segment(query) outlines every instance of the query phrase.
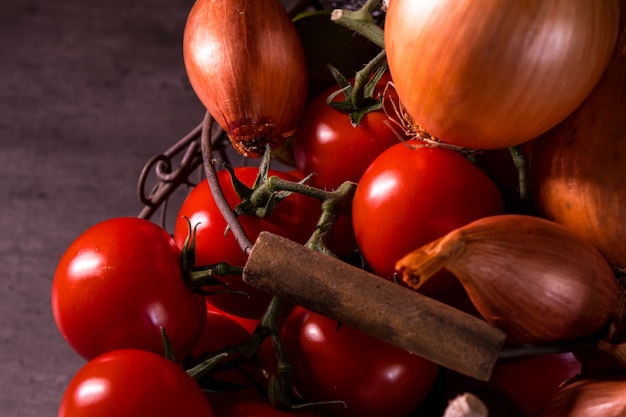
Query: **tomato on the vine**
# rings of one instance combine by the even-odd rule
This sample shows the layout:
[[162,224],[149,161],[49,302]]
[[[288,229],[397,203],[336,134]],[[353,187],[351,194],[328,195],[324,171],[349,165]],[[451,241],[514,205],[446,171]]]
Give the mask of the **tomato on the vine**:
[[[193,188],[180,207],[174,230],[174,238],[178,246],[182,248],[188,233],[188,218],[192,227],[196,227],[195,265],[199,267],[225,262],[243,268],[248,256],[243,252],[231,231],[227,231],[227,224],[212,196],[207,181],[202,181]],[[249,239],[254,242],[261,231],[267,231],[304,244],[312,234],[319,219],[320,205],[317,200],[297,193],[293,193],[279,202],[265,218],[241,214],[238,218]],[[270,298],[268,293],[246,284],[239,275],[231,275],[217,278],[228,285],[230,292],[222,292],[206,296],[209,302],[225,312],[248,318],[259,318],[267,308]],[[217,174],[220,186],[229,205],[233,208],[242,201],[234,189],[229,172],[221,169]],[[257,167],[234,167],[234,173],[239,180],[250,188],[254,183],[259,170]],[[299,180],[286,173],[270,169],[269,175],[296,182]],[[225,287],[217,286],[209,290],[224,291]]]
[[147,220],[130,217],[121,217],[100,222],[83,232],[67,249],[58,263],[52,284],[51,299],[53,316],[61,333],[72,349],[88,360],[108,351],[123,348],[143,349],[162,354],[163,350],[161,327],[165,330],[171,344],[175,358],[181,361],[189,354],[199,339],[205,326],[206,312],[204,297],[188,289],[183,278],[180,260],[181,252],[170,235],[161,227]]
[[210,417],[214,415],[212,406],[199,385],[179,366],[163,357],[148,351],[132,349],[121,349],[106,353],[93,359],[83,366],[74,376],[67,387],[60,404],[58,417],[135,417],[140,416],[163,417],[179,416],[192,417]]
[[[349,115],[330,106],[327,102],[329,95],[337,90],[339,86],[333,86],[317,95],[307,106],[301,118],[294,142],[294,155],[297,168],[306,175],[313,173],[316,174],[309,180],[312,186],[325,189],[335,189],[345,181],[357,182],[372,161],[382,152],[399,141],[398,133],[391,126],[385,113],[382,109],[368,112],[357,127],[352,126]],[[381,92],[391,79],[389,73],[385,73],[377,84],[374,96]],[[332,100],[336,102],[342,98],[341,94]]]
[[[392,146],[375,159],[361,178],[354,197],[352,208],[352,218],[357,243],[364,257],[376,274],[389,279],[393,277],[396,262],[411,251],[442,236],[456,228],[479,218],[502,213],[504,208],[499,190],[489,177],[459,152],[441,147],[429,146],[418,140],[413,140]],[[433,292],[451,288],[457,283],[453,279],[430,279],[426,285]]]
[[430,361],[326,317],[297,305],[290,311],[283,328],[282,338],[289,360],[293,366],[293,380],[295,389],[305,402],[342,401],[346,404],[328,405],[322,409],[331,416],[352,417],[404,417],[420,406],[433,387],[439,367]]

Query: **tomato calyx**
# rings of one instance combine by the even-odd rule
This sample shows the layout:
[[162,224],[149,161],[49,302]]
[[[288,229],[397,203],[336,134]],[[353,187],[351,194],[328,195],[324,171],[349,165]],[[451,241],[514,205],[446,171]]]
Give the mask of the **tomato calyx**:
[[[327,103],[330,107],[348,114],[353,127],[358,127],[361,121],[366,114],[370,112],[382,109],[382,101],[380,97],[374,97],[375,90],[378,83],[387,70],[385,51],[383,50],[374,58],[361,70],[357,72],[355,76],[354,85],[336,68],[329,64],[328,67],[340,88],[327,98]],[[343,101],[334,101],[341,93],[346,97]]]
[[[193,291],[206,296],[225,292],[237,294],[242,294],[242,292],[231,290],[229,286],[221,280],[214,277],[216,276],[240,275],[244,272],[242,267],[232,265],[226,262],[220,262],[215,264],[197,267],[195,265],[195,253],[197,228],[199,223],[192,227],[190,219],[185,216],[188,226],[188,233],[183,244],[181,254],[181,269],[186,285]],[[216,287],[218,286],[224,288],[220,290],[210,291],[206,290],[207,287]]]
[[268,216],[279,202],[289,196],[291,192],[280,190],[271,190],[268,185],[270,164],[271,160],[271,149],[268,144],[260,162],[258,173],[253,186],[249,187],[239,180],[236,175],[233,167],[223,162],[223,167],[229,172],[234,190],[241,200],[234,208],[234,212],[237,216],[246,215],[260,217],[262,218]]

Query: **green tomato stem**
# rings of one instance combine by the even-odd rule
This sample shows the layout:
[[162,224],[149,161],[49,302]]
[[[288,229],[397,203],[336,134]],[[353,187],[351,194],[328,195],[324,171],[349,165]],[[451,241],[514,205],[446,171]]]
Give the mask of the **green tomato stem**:
[[386,51],[382,50],[378,55],[371,60],[360,70],[356,73],[355,78],[352,97],[351,97],[353,108],[358,109],[362,107],[365,100],[365,88],[370,79],[372,74],[383,64],[386,62]]
[[353,31],[363,36],[378,46],[384,49],[384,32],[374,21],[372,17],[372,11],[380,4],[380,0],[368,0],[359,10],[355,11],[340,9],[333,10],[331,14],[331,20],[336,22]]
[[317,224],[315,230],[305,245],[308,248],[333,256],[326,243],[340,212],[346,210],[351,204],[356,188],[357,184],[349,181],[345,182],[336,189],[332,191],[323,190],[300,183],[296,183],[284,180],[277,177],[270,177],[268,181],[268,186],[272,189],[286,191],[297,192],[317,199],[321,201],[322,212]]
[[519,192],[519,196],[523,209],[526,210],[530,208],[530,191],[528,165],[528,160],[520,146],[512,146],[508,148],[518,173]]

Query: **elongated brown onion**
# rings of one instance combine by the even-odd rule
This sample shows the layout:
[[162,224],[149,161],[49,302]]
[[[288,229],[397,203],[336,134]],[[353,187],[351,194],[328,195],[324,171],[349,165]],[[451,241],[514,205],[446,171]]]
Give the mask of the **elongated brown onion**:
[[501,148],[528,141],[557,124],[573,111],[591,91],[605,68],[615,44],[618,28],[619,0],[393,0],[389,4],[385,25],[385,44],[390,70],[398,95],[407,112],[421,128],[442,141],[463,147],[480,149]]
[[280,0],[197,0],[191,10],[185,27],[183,47],[185,65],[190,82],[196,94],[212,116],[228,134],[235,148],[244,156],[257,157],[263,153],[267,144],[277,147],[294,133],[298,119],[304,107],[307,91],[307,77],[305,56],[299,37]]
[[626,377],[614,377],[609,378],[585,379],[575,382],[563,388],[538,415],[538,417],[622,417],[626,415]]
[[530,162],[531,190],[532,197],[541,215],[562,224],[582,238],[591,242],[605,255],[612,265],[626,269],[626,219],[625,215],[626,201],[626,1],[621,0],[621,29],[617,47],[602,79],[592,93],[574,113],[559,125],[534,141]]
[[518,344],[552,342],[577,339],[599,331],[614,317],[621,295],[618,284],[611,267],[595,247],[581,240],[557,223],[533,216],[507,214],[482,218],[455,230],[443,237],[414,251],[397,262],[396,269],[408,285],[416,288],[441,268],[446,268],[458,278],[478,310],[486,320],[507,333],[507,341]]

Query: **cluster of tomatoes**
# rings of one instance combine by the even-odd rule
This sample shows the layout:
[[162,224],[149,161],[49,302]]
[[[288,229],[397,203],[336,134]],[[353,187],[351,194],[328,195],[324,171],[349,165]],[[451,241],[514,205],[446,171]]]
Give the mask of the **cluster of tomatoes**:
[[[270,343],[263,343],[257,360],[227,369],[218,368],[202,381],[194,381],[185,369],[195,358],[249,341],[272,296],[246,284],[237,273],[218,277],[225,285],[203,289],[206,293],[191,290],[181,258],[194,237],[194,269],[221,263],[243,267],[247,256],[239,247],[204,180],[192,189],[180,208],[173,235],[151,221],[137,218],[113,218],[92,226],[72,243],[58,264],[52,287],[52,305],[55,319],[68,344],[89,362],[73,378],[62,401],[59,416],[99,416],[126,409],[145,415],[231,416],[268,416],[299,415],[294,411],[278,410],[263,394],[276,362]],[[339,216],[330,245],[337,256],[348,258],[359,252],[368,267],[383,279],[393,279],[394,261],[413,249],[475,219],[507,211],[514,182],[501,181],[514,173],[508,154],[499,151],[482,155],[476,163],[457,151],[443,147],[425,146],[407,138],[401,140],[382,109],[367,113],[358,128],[352,126],[346,114],[327,105],[327,96],[338,87],[333,87],[313,99],[304,112],[294,146],[296,165],[291,172],[269,170],[269,175],[296,182],[313,171],[309,185],[332,190],[345,181],[359,182],[350,210]],[[486,390],[508,411],[512,406],[531,416],[558,388],[559,384],[579,371],[578,361],[570,354],[535,357],[497,365],[491,380],[482,384],[443,369],[430,362],[300,306],[293,306],[281,324],[280,337],[292,367],[291,380],[295,395],[305,403],[330,403],[315,407],[330,416],[406,416],[425,407],[439,407],[454,394],[469,388]],[[269,231],[304,244],[313,233],[320,215],[320,202],[307,195],[292,193],[264,217],[241,215],[238,219],[252,242],[261,231]],[[458,283],[444,273],[423,290],[432,296],[472,313],[472,308]],[[242,201],[231,181],[231,175],[250,188],[256,182],[259,168],[251,166],[218,171],[217,176],[227,202],[233,208]],[[534,381],[520,392],[519,386],[524,379]],[[170,357],[166,358],[163,341],[167,341]],[[379,83],[382,88],[390,78],[386,74]]]
[[[258,416],[403,417],[414,415],[441,415],[448,400],[465,391],[473,391],[489,404],[491,415],[533,416],[558,392],[561,383],[581,372],[581,364],[571,352],[498,361],[488,382],[475,381],[299,305],[286,307],[272,334],[258,331],[272,301],[272,295],[246,284],[240,275],[247,258],[233,235],[206,181],[199,182],[190,192],[180,207],[173,233],[150,221],[138,218],[110,218],[87,229],[68,247],[55,270],[51,301],[55,321],[66,342],[87,361],[70,382],[60,404],[59,417],[120,415],[229,417]],[[358,184],[349,208],[337,214],[327,245],[331,252],[347,262],[356,263],[384,279],[394,280],[395,262],[413,250],[479,218],[522,210],[525,203],[519,194],[518,171],[506,148],[468,154],[456,148],[436,145],[408,136],[383,108],[367,112],[355,127],[346,113],[328,104],[341,98],[336,84],[310,98],[299,119],[296,134],[289,150],[294,160],[290,171],[270,169],[267,175],[329,191],[347,182]],[[317,228],[321,212],[320,201],[307,194],[293,192],[280,198],[263,217],[243,213],[237,217],[251,242],[264,230],[305,245]],[[241,185],[249,191],[259,182],[259,167],[241,166],[217,171],[217,180],[232,210],[246,198]],[[455,277],[443,270],[418,291],[471,314],[479,315]],[[371,97],[379,98],[392,78],[387,72],[378,81]],[[290,394],[288,401],[277,401],[275,381]],[[201,373],[196,370],[209,358],[214,362]],[[519,149],[528,156],[532,142],[525,142]],[[239,346],[255,346],[255,352],[249,352]],[[225,264],[228,272],[216,272]]]

